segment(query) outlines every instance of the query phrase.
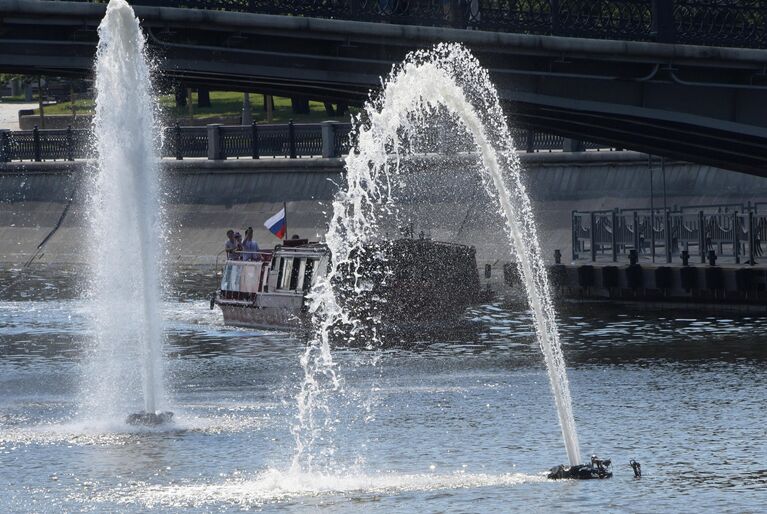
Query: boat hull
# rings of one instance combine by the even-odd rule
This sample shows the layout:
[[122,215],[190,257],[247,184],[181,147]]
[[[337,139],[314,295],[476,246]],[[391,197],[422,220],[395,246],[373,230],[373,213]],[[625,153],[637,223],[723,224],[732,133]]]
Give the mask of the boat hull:
[[262,308],[241,303],[218,301],[216,303],[221,309],[226,325],[248,328],[300,331],[306,327],[306,316],[296,314],[295,309],[274,307]]

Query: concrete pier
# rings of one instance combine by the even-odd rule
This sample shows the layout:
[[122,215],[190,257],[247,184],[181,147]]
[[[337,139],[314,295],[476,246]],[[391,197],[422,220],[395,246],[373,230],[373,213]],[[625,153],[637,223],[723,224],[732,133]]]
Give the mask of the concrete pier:
[[[561,300],[582,304],[601,303],[621,304],[655,309],[666,308],[701,310],[712,313],[719,312],[767,314],[767,268],[763,266],[711,266],[651,265],[647,264],[621,265],[587,264],[570,265],[549,265],[549,274],[553,290]],[[512,286],[516,279],[510,278],[507,283]]]

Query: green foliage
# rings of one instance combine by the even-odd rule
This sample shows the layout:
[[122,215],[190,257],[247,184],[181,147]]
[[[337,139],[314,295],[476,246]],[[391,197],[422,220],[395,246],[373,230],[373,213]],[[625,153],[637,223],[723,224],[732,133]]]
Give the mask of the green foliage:
[[[242,93],[236,92],[210,91],[211,107],[203,108],[197,108],[197,93],[192,93],[192,99],[194,118],[201,119],[241,115],[243,98]],[[310,101],[310,113],[306,115],[297,115],[292,112],[290,98],[274,97],[273,123],[283,123],[292,119],[296,121],[322,121],[328,119],[323,103]],[[175,106],[175,97],[169,94],[158,97],[163,116],[169,125],[179,118],[189,118],[189,107],[180,108]],[[263,107],[263,96],[259,94],[250,94],[251,113],[254,121],[261,123],[266,121],[266,114]],[[44,107],[45,114],[72,114],[72,108],[71,101]],[[94,106],[93,100],[76,100],[75,105],[77,114],[92,114]],[[333,118],[340,121],[348,121],[348,116]]]

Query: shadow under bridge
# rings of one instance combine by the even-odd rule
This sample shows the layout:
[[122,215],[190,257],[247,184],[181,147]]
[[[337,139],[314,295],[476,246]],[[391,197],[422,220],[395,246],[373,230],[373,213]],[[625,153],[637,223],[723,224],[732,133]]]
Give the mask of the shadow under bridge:
[[[355,17],[351,11],[297,11],[301,16],[279,11],[279,5],[299,5],[294,2],[147,2],[139,0],[133,2],[165,80],[186,86],[304,96],[315,99],[360,105],[396,63],[412,50],[444,41],[462,42],[487,66],[516,128],[550,132],[571,139],[574,148],[583,140],[764,176],[767,153],[767,59],[763,24],[767,8],[714,6],[711,2],[630,0],[608,2],[622,17],[610,26],[599,11],[560,11],[554,21],[552,5],[587,5],[582,2],[531,2],[546,7],[544,18],[510,7],[490,9],[498,2],[459,2],[451,5],[468,5],[475,10],[456,18],[444,9],[433,16],[413,16],[415,8],[399,12],[366,11]],[[99,23],[106,5],[95,2],[11,0],[0,2],[0,72],[84,76],[91,74]],[[374,5],[370,2],[302,2],[303,6]],[[673,7],[662,16],[653,10],[659,4]],[[442,2],[404,2],[413,5],[438,5],[443,9]]]

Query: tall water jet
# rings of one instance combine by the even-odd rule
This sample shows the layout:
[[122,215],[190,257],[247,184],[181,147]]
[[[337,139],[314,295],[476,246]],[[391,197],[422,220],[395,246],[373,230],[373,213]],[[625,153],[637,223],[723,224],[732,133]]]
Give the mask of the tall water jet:
[[318,432],[332,428],[333,416],[328,414],[327,399],[341,384],[330,351],[331,338],[337,326],[343,326],[354,335],[367,320],[356,319],[343,305],[336,286],[341,275],[351,275],[351,287],[362,293],[367,285],[359,272],[360,258],[368,244],[381,237],[379,227],[397,213],[397,184],[406,167],[407,157],[424,141],[424,128],[437,118],[443,132],[452,130],[466,136],[471,143],[463,157],[474,158],[486,192],[497,201],[497,209],[505,221],[505,228],[525,285],[538,339],[544,358],[569,461],[573,466],[579,463],[579,447],[572,410],[569,388],[546,271],[543,263],[531,206],[521,175],[521,168],[497,93],[487,73],[469,51],[457,44],[442,44],[429,51],[414,52],[392,71],[379,96],[367,103],[358,123],[356,146],[346,158],[346,187],[336,196],[326,238],[333,257],[333,269],[311,292],[311,308],[317,329],[302,358],[306,378],[299,396],[299,421],[295,428],[297,450],[293,465],[311,464]]
[[95,114],[92,126],[92,136],[96,157],[90,193],[90,259],[92,277],[90,292],[95,334],[95,343],[86,374],[86,407],[92,416],[113,418],[141,408],[150,418],[128,420],[152,422],[164,399],[162,383],[161,352],[163,337],[159,280],[161,269],[160,239],[163,233],[162,213],[159,195],[158,131],[156,121],[157,104],[151,87],[151,72],[145,52],[145,39],[133,10],[125,0],[110,0],[104,17],[98,28],[99,40],[95,64]]

